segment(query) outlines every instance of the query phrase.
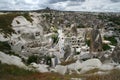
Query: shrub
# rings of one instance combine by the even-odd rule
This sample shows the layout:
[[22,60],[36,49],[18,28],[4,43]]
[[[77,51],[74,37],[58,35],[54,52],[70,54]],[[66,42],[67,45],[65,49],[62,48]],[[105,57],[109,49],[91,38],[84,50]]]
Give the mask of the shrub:
[[72,24],[68,23],[67,22],[66,27],[70,27],[71,25]]
[[86,43],[89,47],[90,45],[90,40],[86,40]]
[[103,47],[102,47],[104,51],[111,49],[111,47],[107,44],[103,44]]
[[29,64],[33,62],[38,63],[38,61],[39,57],[35,55],[33,55],[29,57],[27,61],[27,64]]
[[113,22],[114,23],[118,25],[120,25],[120,16],[110,16],[109,15],[108,20]]
[[76,52],[75,55],[79,55],[80,53],[81,52]]
[[49,14],[45,14],[41,16],[44,18],[44,16],[47,20],[51,18],[52,16]]
[[8,43],[7,41],[1,42],[0,40],[0,51],[4,52],[5,54],[14,55],[19,57],[19,55],[14,53],[11,49],[11,47]]
[[53,43],[58,43],[58,36],[59,35],[56,34],[52,35]]
[[45,57],[46,63],[47,65],[51,66],[51,58],[53,57],[47,56]]
[[111,46],[112,45],[116,46],[117,45],[117,41],[114,36],[110,37],[104,37],[106,41],[107,40],[111,42]]
[[0,51],[5,52],[6,52],[11,50],[11,46],[9,45],[7,41],[1,42],[0,40]]
[[26,12],[21,15],[24,16],[28,21],[32,22],[33,20],[31,17],[28,12]]
[[84,28],[86,27],[82,24],[80,24],[76,27],[79,28]]
[[120,29],[117,29],[119,32],[120,34]]

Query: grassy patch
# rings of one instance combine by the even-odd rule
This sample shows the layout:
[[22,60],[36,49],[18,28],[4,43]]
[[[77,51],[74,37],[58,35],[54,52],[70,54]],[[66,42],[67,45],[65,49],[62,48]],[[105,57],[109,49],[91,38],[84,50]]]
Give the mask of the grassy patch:
[[70,77],[61,75],[57,73],[41,73],[25,70],[12,65],[2,64],[0,64],[0,80],[70,80]]
[[89,73],[90,75],[82,74],[74,74],[76,73],[69,75],[61,75],[57,73],[41,73],[25,70],[12,65],[2,64],[0,62],[0,80],[70,80],[72,78],[79,78],[87,80],[120,80],[120,70],[113,70],[109,72],[111,73],[107,74],[98,75],[100,74],[93,74],[93,75],[91,74],[98,71],[98,69],[94,69],[90,71],[87,72],[87,74]]
[[112,70],[109,74],[99,75],[95,74],[97,75],[94,75],[86,77],[86,80],[120,80],[120,70]]
[[100,69],[97,68],[93,69],[84,73],[85,74],[92,74],[99,71],[99,70]]
[[[22,69],[23,68],[19,68],[13,65],[1,64],[0,65],[0,80],[29,80],[26,78],[30,78],[27,76],[32,76],[35,72],[30,71]],[[31,80],[32,80],[32,79],[31,78]]]
[[120,80],[120,70],[111,70],[110,73],[106,74],[100,74],[102,75],[98,74],[92,74],[99,71],[97,70],[99,69],[94,69],[92,70],[91,70],[87,72],[84,74],[75,74],[69,75],[73,78],[75,78],[79,79],[80,78],[84,80]]
[[[25,70],[21,68],[19,68],[13,65],[1,64],[0,65],[1,70],[0,68],[0,74],[4,75],[4,76],[7,75],[21,76],[29,75],[30,74],[34,72],[26,70]],[[2,75],[0,75],[0,76],[1,76]]]
[[0,15],[0,32],[5,34],[7,36],[11,35],[12,33],[16,33],[15,32],[12,28],[11,24],[13,19],[15,18],[13,17],[17,17],[17,14],[11,14],[13,13],[9,14],[6,14]]

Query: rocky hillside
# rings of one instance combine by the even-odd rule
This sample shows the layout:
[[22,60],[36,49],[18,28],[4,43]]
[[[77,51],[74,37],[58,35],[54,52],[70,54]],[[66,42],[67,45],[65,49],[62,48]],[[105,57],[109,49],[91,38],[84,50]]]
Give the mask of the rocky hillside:
[[5,63],[10,65],[10,64],[18,66],[28,70],[31,70],[41,72],[56,72],[62,74],[71,74],[75,73],[80,74],[86,73],[88,71],[96,69],[96,73],[100,71],[105,74],[108,70],[119,69],[120,57],[119,53],[120,39],[120,14],[118,13],[100,13],[78,12],[72,12],[60,11],[48,9],[44,9],[44,10],[37,11],[21,12],[1,12],[0,15],[0,59],[1,63]]

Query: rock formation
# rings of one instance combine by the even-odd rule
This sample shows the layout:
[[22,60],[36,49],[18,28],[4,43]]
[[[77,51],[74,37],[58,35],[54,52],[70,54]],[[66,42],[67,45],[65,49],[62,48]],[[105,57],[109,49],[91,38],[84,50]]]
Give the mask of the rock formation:
[[75,24],[72,24],[71,27],[71,32],[72,36],[77,36],[77,28]]
[[99,29],[95,28],[93,28],[92,32],[91,30],[90,43],[90,53],[94,54],[94,52],[101,52],[102,50],[102,40],[101,35]]
[[114,50],[111,56],[114,62],[119,63],[120,63],[120,45],[117,45]]
[[64,49],[65,53],[64,56],[64,60],[66,60],[71,54],[71,49],[69,45],[66,45]]

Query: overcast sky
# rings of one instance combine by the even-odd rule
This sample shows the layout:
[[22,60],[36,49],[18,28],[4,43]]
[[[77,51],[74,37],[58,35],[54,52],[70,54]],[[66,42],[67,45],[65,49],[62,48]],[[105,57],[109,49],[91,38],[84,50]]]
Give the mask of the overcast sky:
[[42,9],[48,7],[52,8],[53,9],[61,10],[74,11],[94,11],[99,12],[97,11],[104,12],[104,11],[111,12],[120,12],[120,0],[0,0],[0,10],[33,10]]

